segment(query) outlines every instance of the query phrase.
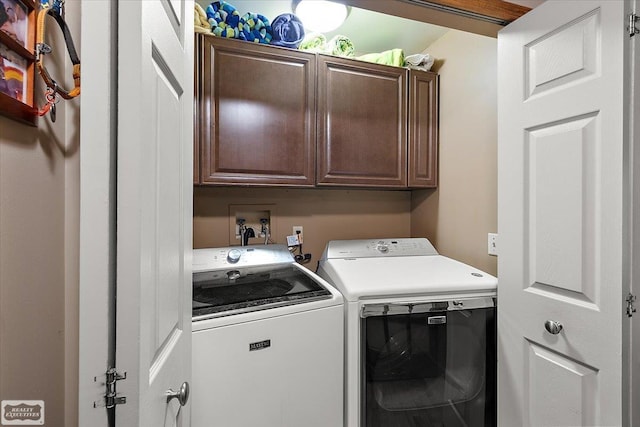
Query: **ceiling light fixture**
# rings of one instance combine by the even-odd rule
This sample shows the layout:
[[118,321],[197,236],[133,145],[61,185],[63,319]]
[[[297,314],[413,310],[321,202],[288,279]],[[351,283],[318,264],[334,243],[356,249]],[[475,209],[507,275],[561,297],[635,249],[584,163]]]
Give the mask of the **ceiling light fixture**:
[[351,8],[343,4],[330,1],[318,0],[292,0],[292,9],[294,13],[303,23],[305,29],[317,32],[329,32],[338,28],[345,20],[348,16]]

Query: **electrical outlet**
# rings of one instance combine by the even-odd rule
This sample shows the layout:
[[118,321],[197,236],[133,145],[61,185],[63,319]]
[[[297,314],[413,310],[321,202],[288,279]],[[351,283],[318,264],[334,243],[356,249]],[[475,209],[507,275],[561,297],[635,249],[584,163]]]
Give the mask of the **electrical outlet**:
[[498,255],[498,251],[497,244],[498,234],[494,233],[488,233],[488,254],[491,255],[497,256]]
[[303,242],[303,227],[301,226],[293,226],[293,233],[294,235],[298,235],[298,240],[299,244],[302,244]]

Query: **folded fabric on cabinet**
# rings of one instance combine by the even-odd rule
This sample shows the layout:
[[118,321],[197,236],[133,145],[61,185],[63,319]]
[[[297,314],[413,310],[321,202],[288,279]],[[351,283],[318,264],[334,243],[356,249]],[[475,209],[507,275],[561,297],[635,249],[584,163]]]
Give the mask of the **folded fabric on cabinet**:
[[255,13],[249,12],[242,16],[240,23],[240,32],[238,37],[242,40],[259,43],[268,44],[272,41],[272,28],[269,20],[265,16]]
[[326,49],[327,39],[323,34],[319,33],[311,33],[306,35],[297,49],[307,51],[318,53],[324,53]]
[[352,41],[348,37],[341,35],[336,35],[328,42],[326,48],[325,53],[338,56],[347,57],[354,57],[354,46]]
[[363,55],[354,59],[386,65],[401,67],[405,67],[405,59],[403,50],[397,48],[378,53],[372,53]]
[[302,23],[296,15],[289,13],[278,15],[272,22],[272,31],[273,35],[271,43],[273,45],[297,49],[305,36],[304,28]]
[[420,69],[425,71],[429,71],[433,65],[435,60],[431,55],[427,54],[416,54],[405,57],[405,64],[410,68]]
[[228,38],[239,38],[240,36],[242,22],[238,11],[230,4],[224,1],[215,1],[208,6],[206,10],[207,19],[212,28],[212,31],[216,36]]
[[211,33],[211,25],[208,21],[206,13],[204,9],[197,3],[195,3],[194,10],[194,31],[200,33]]

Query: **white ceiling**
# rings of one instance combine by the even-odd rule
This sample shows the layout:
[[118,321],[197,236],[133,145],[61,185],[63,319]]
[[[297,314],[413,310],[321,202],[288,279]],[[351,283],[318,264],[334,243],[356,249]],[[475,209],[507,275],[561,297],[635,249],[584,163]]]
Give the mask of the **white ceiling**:
[[[423,52],[428,46],[447,32],[447,28],[425,23],[356,8],[351,8],[351,12],[343,25],[336,30],[325,34],[328,39],[338,34],[346,36],[353,42],[357,56],[367,53],[380,52],[395,48],[400,48],[404,50],[405,55]],[[250,12],[262,14],[271,21],[281,13],[291,13],[291,0],[227,0],[230,4],[236,8],[241,15]],[[204,9],[211,3],[203,0],[196,0]]]

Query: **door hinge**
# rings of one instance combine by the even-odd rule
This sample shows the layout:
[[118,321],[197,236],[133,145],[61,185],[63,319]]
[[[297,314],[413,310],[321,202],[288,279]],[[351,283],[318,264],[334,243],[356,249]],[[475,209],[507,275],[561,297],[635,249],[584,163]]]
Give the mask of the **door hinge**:
[[626,312],[628,317],[632,317],[636,310],[635,306],[636,296],[630,293],[629,294],[626,298],[627,306]]
[[[122,404],[126,404],[126,396],[117,396],[116,386],[116,382],[127,378],[127,373],[125,372],[120,373],[114,368],[110,368],[105,373],[105,393],[104,400],[94,401],[93,408],[102,407],[109,409],[113,408],[117,405]],[[94,382],[98,382],[98,377],[94,377]]]
[[640,20],[640,17],[634,13],[630,13],[628,17],[628,27],[627,27],[630,38],[639,33],[640,33],[640,29],[636,28],[635,23]]

